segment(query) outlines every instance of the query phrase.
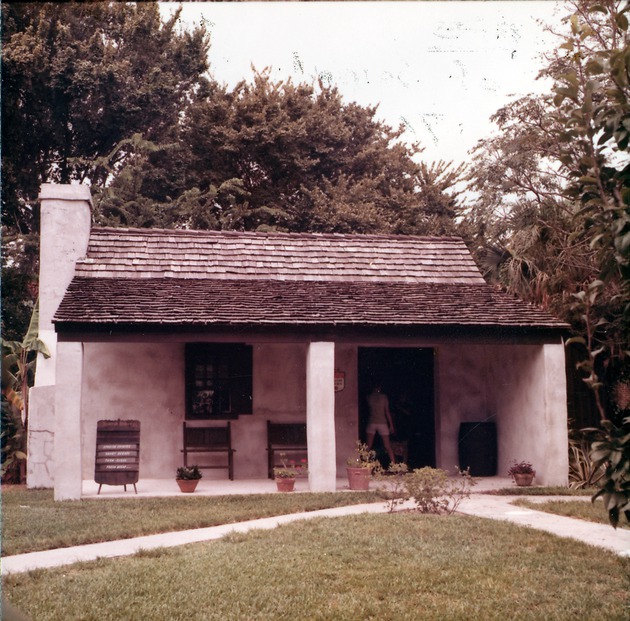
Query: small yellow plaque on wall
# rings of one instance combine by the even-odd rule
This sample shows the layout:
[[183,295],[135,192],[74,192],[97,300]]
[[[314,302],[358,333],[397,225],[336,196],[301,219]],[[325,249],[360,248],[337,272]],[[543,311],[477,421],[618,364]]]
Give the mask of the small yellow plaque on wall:
[[334,388],[335,392],[342,391],[345,387],[345,372],[339,370],[335,370],[334,375]]

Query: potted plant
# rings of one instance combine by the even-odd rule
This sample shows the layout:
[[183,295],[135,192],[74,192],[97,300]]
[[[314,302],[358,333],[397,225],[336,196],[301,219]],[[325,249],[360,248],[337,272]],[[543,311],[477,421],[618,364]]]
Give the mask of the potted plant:
[[282,464],[280,467],[274,467],[273,471],[278,491],[283,492],[289,492],[294,490],[295,482],[296,477],[307,473],[306,460],[302,460],[300,464],[296,466],[295,462],[286,463],[286,454],[280,453]]
[[512,477],[515,483],[519,486],[531,486],[534,477],[536,473],[531,463],[525,461],[517,462],[514,460],[508,471],[508,475]]
[[185,493],[190,493],[194,492],[200,479],[203,477],[197,465],[187,467],[187,466],[177,468],[176,479],[181,491]]
[[368,490],[372,473],[377,464],[375,451],[369,450],[367,445],[359,441],[357,441],[354,453],[347,459],[347,473],[350,490]]

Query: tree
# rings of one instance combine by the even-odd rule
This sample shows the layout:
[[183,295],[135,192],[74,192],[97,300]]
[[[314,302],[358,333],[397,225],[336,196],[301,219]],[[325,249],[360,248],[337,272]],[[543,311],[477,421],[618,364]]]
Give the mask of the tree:
[[566,198],[568,171],[557,163],[561,154],[557,136],[564,129],[552,115],[552,96],[538,97],[529,96],[516,101],[499,110],[492,118],[500,133],[481,142],[474,152],[469,188],[475,193],[476,199],[467,212],[476,240],[476,253],[490,280],[501,284],[519,296],[546,308],[557,315],[571,322],[571,293],[597,276],[598,268],[593,251],[586,241],[576,236],[576,215],[579,208]]
[[[177,28],[179,12],[163,23],[156,3],[95,2],[91,3],[2,3],[2,211],[3,217],[2,298],[3,335],[24,334],[36,293],[38,214],[37,195],[43,182],[90,181],[93,187],[105,185],[113,172],[133,152],[128,143],[136,133],[146,140],[164,142],[168,133],[176,123],[182,106],[206,83],[208,36],[203,28],[181,33]],[[113,152],[108,168],[100,163]]]
[[[376,109],[345,102],[336,88],[272,81],[268,70],[255,74],[252,82],[241,82],[232,91],[211,81],[194,99],[182,115],[182,121],[169,145],[138,145],[135,156],[106,189],[98,202],[101,221],[112,224],[168,226],[219,229],[415,233],[436,233],[453,226],[456,201],[452,188],[463,171],[442,162],[431,167],[419,163],[420,146],[402,143],[402,128],[394,130],[376,118]],[[146,206],[154,205],[154,217],[148,217]]]
[[[578,331],[583,330],[573,294],[586,290],[593,281],[600,280],[605,284],[596,301],[598,318],[607,320],[606,329],[598,331],[594,338],[606,347],[611,361],[619,359],[629,336],[624,310],[627,303],[628,261],[627,255],[630,239],[628,235],[628,145],[623,132],[608,125],[622,126],[627,103],[627,75],[625,85],[617,78],[623,71],[616,64],[624,53],[611,46],[611,42],[627,49],[627,32],[622,18],[619,26],[614,16],[619,4],[611,0],[603,5],[581,0],[574,5],[575,15],[565,21],[576,25],[577,15],[589,15],[590,25],[563,42],[541,74],[555,81],[554,91],[545,96],[524,98],[503,108],[493,117],[500,130],[500,134],[482,142],[476,149],[470,188],[478,195],[468,213],[474,222],[480,257],[485,260],[489,273],[508,287],[530,300],[544,305],[573,324]],[[595,70],[603,72],[598,84],[587,78]],[[576,52],[574,37],[582,38],[581,48]],[[577,74],[584,77],[576,88]],[[619,141],[611,140],[617,130]]]
[[[16,469],[26,458],[29,406],[29,387],[33,384],[37,353],[41,353],[46,358],[51,357],[47,347],[39,338],[39,308],[37,303],[31,316],[28,330],[21,341],[6,341],[2,338],[2,445],[2,475]],[[20,483],[23,476],[14,476]]]
[[34,235],[21,235],[7,227],[2,228],[2,337],[8,340],[20,340],[27,329],[38,295],[38,284],[37,280],[38,266],[38,238]]
[[[192,181],[202,191],[206,191],[210,182],[217,186],[229,179],[238,179],[246,193],[247,209],[222,211],[223,221],[229,228],[255,229],[268,227],[289,230],[321,230],[323,225],[329,230],[340,230],[356,224],[364,231],[374,226],[385,228],[391,226],[395,205],[413,200],[413,180],[417,167],[412,158],[418,149],[405,149],[399,141],[401,130],[395,131],[375,119],[375,109],[345,103],[336,88],[318,87],[271,80],[268,72],[255,74],[252,84],[242,82],[231,92],[201,100],[189,110],[181,135],[186,153],[190,156]],[[336,200],[342,192],[348,197],[354,217],[336,216],[339,204]],[[325,195],[328,204],[323,215],[319,211],[321,194]],[[223,111],[216,102],[229,104]]]
[[525,298],[543,304],[571,323],[576,335],[571,341],[583,345],[586,356],[578,365],[592,391],[605,432],[594,454],[596,462],[604,464],[607,446],[608,465],[615,465],[601,482],[612,522],[616,524],[621,513],[630,507],[630,458],[623,423],[625,404],[615,397],[617,388],[630,382],[628,343],[630,339],[630,137],[628,15],[630,5],[611,0],[600,2],[577,0],[571,4],[573,13],[563,21],[570,29],[540,75],[554,81],[552,91],[544,97],[526,97],[505,107],[493,117],[502,132],[477,147],[470,188],[477,192],[478,201],[470,208],[482,257],[496,278]]
[[182,104],[200,84],[207,67],[208,38],[203,28],[189,32],[177,33],[178,12],[163,24],[156,3],[106,3],[41,3],[3,4],[2,145],[5,224],[16,226],[23,233],[32,228],[28,212],[42,182],[90,179],[93,185],[103,184],[106,171],[92,169],[94,159],[109,153],[121,140],[140,132],[148,139],[160,139],[175,122]]
[[567,51],[557,62],[561,71],[554,89],[555,119],[565,129],[560,134],[560,162],[571,172],[566,192],[568,197],[581,206],[579,214],[584,235],[590,238],[592,248],[598,251],[598,260],[604,281],[619,280],[627,284],[630,279],[630,124],[629,46],[628,17],[630,2],[621,8],[620,3],[610,0],[603,4],[579,3],[570,19],[571,34],[560,48]]
[[[562,46],[566,53],[560,60],[565,61],[555,89],[556,118],[566,129],[560,136],[562,148],[561,162],[571,169],[571,180],[567,189],[568,196],[581,206],[579,214],[582,235],[597,254],[601,279],[590,283],[587,289],[577,294],[577,306],[582,312],[588,356],[580,365],[588,374],[586,380],[595,392],[603,429],[593,446],[592,459],[605,470],[594,498],[603,497],[612,525],[616,527],[622,514],[630,523],[630,416],[626,415],[620,423],[613,421],[599,395],[603,382],[597,366],[598,357],[607,351],[621,361],[626,383],[630,381],[628,370],[630,354],[630,42],[628,18],[630,3],[621,4],[611,0],[602,4],[579,3],[570,19],[571,33]],[[590,313],[599,295],[607,289],[614,291],[619,311],[602,313],[598,319]],[[599,335],[604,330],[621,334],[623,340],[614,344]],[[576,151],[572,146],[575,142],[582,148]]]

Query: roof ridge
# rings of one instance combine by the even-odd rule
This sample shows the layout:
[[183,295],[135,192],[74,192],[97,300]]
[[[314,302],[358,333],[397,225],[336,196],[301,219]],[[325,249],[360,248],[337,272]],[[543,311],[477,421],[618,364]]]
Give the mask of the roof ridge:
[[461,236],[441,236],[394,234],[376,234],[301,232],[289,232],[271,231],[267,232],[253,231],[181,229],[153,228],[129,227],[92,227],[91,233],[112,233],[142,235],[148,236],[159,235],[170,235],[200,237],[208,236],[225,237],[249,237],[287,239],[307,238],[318,239],[334,239],[339,240],[346,239],[361,240],[376,239],[420,241],[424,240],[431,241],[455,241],[465,243]]

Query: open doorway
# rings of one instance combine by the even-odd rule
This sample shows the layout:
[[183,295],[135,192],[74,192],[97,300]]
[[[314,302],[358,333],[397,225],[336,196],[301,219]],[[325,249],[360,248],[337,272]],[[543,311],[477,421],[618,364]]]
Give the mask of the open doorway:
[[[367,440],[365,431],[369,414],[366,398],[375,382],[380,383],[384,392],[388,397],[397,435],[391,437],[397,453],[405,453],[406,461],[410,469],[426,466],[435,467],[434,383],[434,351],[429,348],[407,348],[365,347],[358,350],[359,426],[361,441]],[[381,463],[385,466],[388,462],[387,454],[377,434],[374,448]]]

